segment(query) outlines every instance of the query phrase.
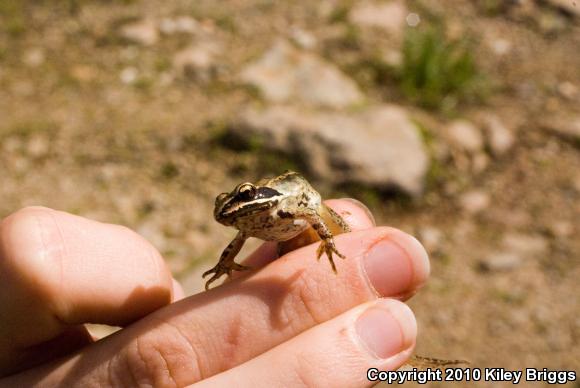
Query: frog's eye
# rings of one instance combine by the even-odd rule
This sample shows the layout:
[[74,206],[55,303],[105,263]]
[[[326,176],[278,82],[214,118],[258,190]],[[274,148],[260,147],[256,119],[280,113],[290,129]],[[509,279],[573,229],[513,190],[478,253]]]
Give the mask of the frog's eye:
[[246,183],[241,185],[238,191],[239,197],[244,200],[248,200],[253,199],[256,193],[256,187],[250,183]]

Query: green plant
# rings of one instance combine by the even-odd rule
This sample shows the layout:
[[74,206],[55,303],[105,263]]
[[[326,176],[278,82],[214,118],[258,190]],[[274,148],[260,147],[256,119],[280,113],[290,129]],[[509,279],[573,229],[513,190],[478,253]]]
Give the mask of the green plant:
[[447,110],[454,108],[461,100],[472,99],[480,96],[478,89],[481,83],[481,76],[475,63],[470,42],[466,39],[450,40],[444,34],[441,27],[429,27],[425,29],[409,29],[406,34],[403,49],[403,62],[399,72],[400,85],[403,92],[410,99],[426,107]]

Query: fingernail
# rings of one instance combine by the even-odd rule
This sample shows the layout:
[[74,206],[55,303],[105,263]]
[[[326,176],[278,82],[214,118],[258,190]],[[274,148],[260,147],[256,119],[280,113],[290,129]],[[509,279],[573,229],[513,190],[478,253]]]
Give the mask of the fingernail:
[[341,200],[347,201],[352,203],[361,208],[372,222],[372,225],[376,225],[375,219],[374,216],[367,206],[363,203],[356,199],[352,198],[342,198]]
[[406,252],[388,237],[374,244],[367,253],[364,259],[364,267],[367,277],[375,291],[381,296],[396,296],[401,294],[408,290],[413,279],[413,268],[411,259]]
[[412,312],[404,303],[391,300],[380,300],[360,315],[356,323],[356,329],[359,339],[373,356],[382,359],[390,358],[396,355],[412,346],[415,340],[416,334],[416,322]]

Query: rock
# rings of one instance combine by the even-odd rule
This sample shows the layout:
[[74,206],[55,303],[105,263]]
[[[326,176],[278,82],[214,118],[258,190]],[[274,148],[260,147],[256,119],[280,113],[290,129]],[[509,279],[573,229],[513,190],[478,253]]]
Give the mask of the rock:
[[45,54],[43,50],[39,48],[33,48],[24,52],[22,60],[24,64],[30,67],[37,67],[41,65],[45,62]]
[[500,156],[510,150],[514,143],[514,136],[511,131],[507,128],[498,116],[489,113],[484,119],[484,127],[487,137],[487,143],[493,155]]
[[362,28],[376,28],[385,31],[394,37],[401,38],[403,34],[406,23],[406,19],[409,13],[404,1],[398,0],[394,0],[386,2],[380,2],[368,1],[356,2],[354,6],[350,11],[349,16],[349,21],[353,24]]
[[580,144],[580,116],[575,117],[561,118],[552,118],[543,122],[542,126],[551,132],[563,138],[571,141]]
[[496,272],[513,270],[519,268],[523,263],[522,257],[516,254],[508,252],[497,252],[485,258],[479,263],[481,270],[491,272]]
[[408,26],[411,27],[416,27],[420,24],[421,20],[421,18],[419,14],[415,13],[410,13],[406,16],[405,20]]
[[350,114],[331,111],[309,111],[286,106],[271,107],[264,110],[250,110],[245,112],[231,129],[236,136],[247,141],[258,138],[262,140],[264,147],[273,150],[296,155],[302,160],[307,160],[306,166],[310,173],[333,184],[348,183],[361,184],[382,189],[395,187],[413,196],[421,194],[423,188],[424,178],[428,168],[428,159],[416,126],[410,119],[404,109],[396,106],[382,105]]
[[120,31],[121,36],[128,41],[146,46],[154,45],[159,39],[159,32],[156,23],[149,19],[145,19],[140,21],[132,23],[127,24],[122,27]]
[[457,148],[470,153],[477,153],[482,151],[484,142],[481,132],[475,125],[468,121],[464,120],[456,120],[450,124],[446,131],[447,137],[450,143]]
[[460,198],[460,204],[463,209],[467,212],[473,214],[478,213],[484,210],[489,206],[490,202],[490,197],[488,193],[483,191],[478,190],[475,190],[464,193]]
[[315,48],[317,44],[317,41],[315,36],[309,32],[306,31],[297,26],[293,26],[290,30],[290,37],[295,44],[302,48],[311,50]]
[[549,244],[545,237],[538,235],[531,235],[516,233],[511,233],[504,236],[503,245],[505,249],[511,252],[522,255],[538,257],[548,252]]
[[482,152],[475,154],[472,159],[471,169],[473,173],[477,174],[482,172],[483,171],[489,166],[490,160],[489,156],[486,154]]
[[426,226],[419,229],[418,234],[420,241],[427,251],[431,253],[439,251],[441,249],[443,238],[443,234],[441,230],[435,227],[431,226]]
[[552,237],[564,239],[571,237],[574,233],[574,224],[568,221],[562,220],[558,220],[560,221],[555,221],[548,226],[548,231]]
[[45,156],[49,153],[50,145],[49,140],[45,136],[39,135],[35,135],[30,138],[27,145],[27,154],[35,158],[41,158]]
[[257,61],[246,66],[241,73],[241,80],[256,87],[262,92],[264,98],[272,102],[297,101],[308,104],[337,108],[341,108],[362,103],[364,99],[362,93],[354,81],[349,78],[333,65],[313,54],[296,49],[286,41],[279,41]]
[[403,60],[404,60],[402,52],[399,50],[391,49],[387,49],[381,56],[381,58],[384,62],[386,64],[394,68],[395,68],[399,67],[403,65]]
[[173,60],[174,67],[181,73],[192,78],[206,82],[215,77],[218,68],[217,61],[217,57],[222,53],[222,48],[214,42],[200,42],[181,51],[176,54]]
[[580,5],[577,1],[573,0],[547,0],[548,3],[555,7],[575,16],[580,17]]
[[187,16],[178,16],[173,18],[165,18],[160,21],[159,26],[160,31],[164,34],[169,35],[180,33],[192,34],[198,31],[198,22],[194,18]]
[[131,84],[135,82],[137,80],[138,76],[138,70],[134,67],[129,67],[125,68],[121,71],[120,76],[121,81],[125,84]]
[[560,13],[556,12],[546,11],[548,12],[541,12],[535,15],[535,21],[537,25],[541,32],[547,35],[555,36],[560,33],[564,32],[568,27],[568,21],[566,17]]
[[572,183],[572,187],[579,195],[580,193],[580,174],[577,172],[576,176],[573,178]]
[[572,82],[566,81],[558,84],[557,87],[559,94],[568,99],[571,100],[575,99],[578,95],[578,87],[574,84]]
[[489,42],[489,45],[492,50],[495,54],[499,56],[503,56],[511,52],[512,48],[512,44],[509,40],[501,38],[497,38]]

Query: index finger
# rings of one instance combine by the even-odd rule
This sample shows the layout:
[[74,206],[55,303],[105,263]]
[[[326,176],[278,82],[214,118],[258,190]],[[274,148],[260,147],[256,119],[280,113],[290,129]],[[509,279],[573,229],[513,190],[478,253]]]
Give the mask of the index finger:
[[0,344],[5,349],[21,349],[55,338],[70,326],[90,322],[123,325],[133,321],[171,302],[172,292],[172,277],[161,256],[146,240],[127,228],[121,226],[101,223],[70,214],[42,207],[28,207],[9,216],[0,223],[0,287]]

